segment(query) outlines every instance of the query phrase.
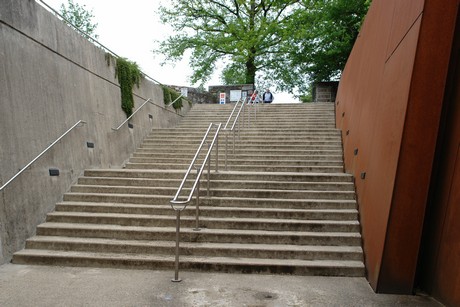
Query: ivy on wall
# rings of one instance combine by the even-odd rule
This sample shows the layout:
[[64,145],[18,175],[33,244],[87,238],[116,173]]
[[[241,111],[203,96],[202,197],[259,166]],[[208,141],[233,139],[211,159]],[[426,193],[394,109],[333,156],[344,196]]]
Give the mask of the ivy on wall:
[[162,86],[164,99],[164,104],[167,105],[174,101],[175,101],[173,105],[172,105],[175,110],[178,110],[182,108],[183,106],[183,99],[178,99],[176,102],[175,100],[180,97],[180,93],[166,86]]
[[132,92],[134,84],[139,88],[140,79],[142,78],[142,73],[137,63],[128,60],[124,58],[116,58],[116,76],[120,85],[121,93],[121,105],[128,118],[132,113],[134,105],[134,101]]

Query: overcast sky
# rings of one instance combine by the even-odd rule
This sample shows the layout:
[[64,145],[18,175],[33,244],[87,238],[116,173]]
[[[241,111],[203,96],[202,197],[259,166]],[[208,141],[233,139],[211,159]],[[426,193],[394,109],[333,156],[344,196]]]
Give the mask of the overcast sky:
[[[161,58],[154,55],[152,51],[155,46],[155,40],[163,40],[171,34],[171,28],[161,23],[157,14],[159,4],[170,2],[165,0],[142,0],[120,1],[98,0],[72,0],[80,5],[85,5],[87,10],[92,12],[95,17],[93,21],[98,24],[96,32],[99,37],[98,41],[118,55],[138,63],[142,71],[161,83],[185,86],[192,86],[187,78],[192,74],[186,58],[174,65],[160,66]],[[286,93],[274,93],[276,102],[297,102],[292,96]],[[67,0],[43,0],[50,6],[59,12],[62,3],[67,4]],[[216,71],[206,86],[220,84],[219,72]]]

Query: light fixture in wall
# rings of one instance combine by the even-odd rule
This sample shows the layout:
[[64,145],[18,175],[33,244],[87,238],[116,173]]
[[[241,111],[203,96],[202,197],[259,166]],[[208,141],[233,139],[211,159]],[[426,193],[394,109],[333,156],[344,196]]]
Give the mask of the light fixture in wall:
[[59,169],[51,168],[49,170],[49,175],[52,176],[59,176],[60,172]]

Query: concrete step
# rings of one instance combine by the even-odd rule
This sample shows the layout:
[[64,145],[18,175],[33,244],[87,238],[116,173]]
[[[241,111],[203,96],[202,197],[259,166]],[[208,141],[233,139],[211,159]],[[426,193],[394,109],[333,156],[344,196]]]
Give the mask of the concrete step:
[[[266,244],[249,244],[235,243],[231,244],[183,242],[180,246],[181,255],[196,256],[221,257],[233,257],[279,259],[318,260],[345,260],[362,261],[362,249],[357,246],[325,246]],[[37,236],[27,240],[26,245],[27,249],[32,249],[62,251],[95,252],[133,254],[156,254],[172,256],[175,251],[175,242],[171,241],[111,240],[95,238],[82,238],[50,236]]]
[[[249,218],[211,217],[203,216],[199,218],[199,227],[207,229],[223,229],[280,231],[328,232],[359,232],[359,222],[350,220],[342,221],[331,220],[305,220],[287,219]],[[137,226],[150,227],[170,227],[174,228],[176,224],[176,218],[171,208],[171,215],[156,215],[134,214],[79,212],[53,212],[48,214],[46,221],[52,223],[92,224],[103,225]],[[196,223],[195,216],[181,216],[181,227],[187,227],[192,228],[196,227]]]
[[[312,209],[356,209],[356,201],[351,199],[347,200],[323,199],[284,199],[268,198],[236,197],[207,197],[205,196],[200,198],[200,203],[206,205],[232,207],[270,208]],[[63,201],[79,202],[102,203],[133,204],[160,205],[168,204],[172,198],[172,195],[147,195],[102,193],[83,193],[69,192],[64,194]],[[193,197],[191,203],[194,203],[195,197]]]
[[[257,189],[239,188],[241,189],[217,188],[213,188],[210,192],[210,196],[223,197],[241,197],[268,198],[299,199],[354,199],[355,195],[354,191],[324,191],[302,190],[285,190],[263,189],[262,186]],[[71,187],[71,193],[96,193],[107,194],[111,193],[116,194],[128,194],[151,195],[174,195],[176,192],[178,187],[155,187],[123,186],[81,185],[75,185]],[[200,195],[205,195],[206,191],[204,182]],[[183,189],[184,193],[188,194],[191,189]]]
[[[321,261],[272,259],[270,260],[253,258],[211,257],[181,256],[181,270],[217,271],[231,273],[287,274],[306,275],[341,276],[357,276],[362,277],[364,274],[364,267],[362,261],[340,261],[325,260]],[[18,264],[25,263],[31,263],[45,265],[62,265],[123,268],[146,269],[162,269],[173,270],[174,266],[174,258],[169,256],[142,254],[123,254],[55,251],[33,250],[25,250],[15,255],[14,262]]]
[[[232,243],[257,244],[282,244],[348,246],[360,246],[361,242],[361,237],[359,232],[344,232],[290,231],[256,230],[203,228],[199,231],[195,231],[191,228],[187,227],[181,227],[181,242],[188,242]],[[37,226],[37,235],[42,236],[59,236],[78,237],[115,239],[122,240],[150,240],[171,241],[175,241],[176,227],[121,226],[123,225],[56,223],[47,222]]]
[[[281,154],[277,155],[271,154],[269,159],[284,160],[313,160],[326,161],[330,160],[337,161],[343,161],[342,155],[331,155],[333,154],[325,155],[314,154],[306,155],[299,155],[293,154],[289,155],[285,154]],[[163,155],[156,154],[153,152],[147,152],[143,151],[141,152],[137,152],[132,155],[132,158],[148,158],[152,159],[154,158],[164,160],[164,161],[181,159],[181,161],[191,161],[196,153],[190,152],[185,153],[181,152],[171,153],[166,157]],[[240,160],[264,160],[268,159],[268,158],[259,154],[243,154],[245,153],[233,154],[232,152],[232,148],[229,148],[227,154],[227,159]],[[220,147],[219,154],[219,159],[225,159],[225,148]],[[201,157],[205,155],[203,154],[198,156]],[[213,153],[213,157],[215,157],[215,153]]]
[[[294,134],[301,137],[310,135],[314,136],[321,135],[332,135],[339,136],[341,135],[341,131],[335,128],[322,129],[301,127],[287,128],[282,130],[271,127],[270,128],[260,129],[250,128],[246,128],[239,133],[242,135],[271,135],[275,136],[290,135]],[[163,135],[192,135],[199,136],[202,138],[206,129],[193,130],[181,128],[175,127],[177,128],[159,129],[153,129],[148,137],[152,136]]]
[[[302,140],[292,141],[286,140],[282,141],[272,140],[254,140],[240,139],[235,141],[238,146],[243,147],[249,146],[250,148],[256,146],[276,146],[280,145],[285,146],[332,146],[336,148],[341,148],[342,144],[340,140]],[[160,140],[156,141],[154,140],[144,141],[140,148],[145,148],[161,146],[168,146],[171,148],[178,148],[191,147],[196,150],[199,146],[202,140],[191,140],[171,139],[166,140]],[[220,145],[225,147],[225,139],[221,139]],[[227,144],[231,145],[233,144],[233,140],[229,140]]]
[[[251,189],[261,188],[268,189],[297,190],[337,191],[354,191],[354,185],[350,182],[330,182],[300,182],[278,181],[258,181],[221,180],[211,180],[210,184],[211,188],[219,188],[242,189],[242,188]],[[77,180],[79,185],[92,185],[115,186],[123,186],[128,187],[132,186],[147,187],[179,187],[182,179],[155,179],[112,177],[81,177]],[[206,184],[206,179],[201,179],[202,184]]]
[[[343,172],[343,166],[324,166],[306,165],[302,166],[280,165],[273,164],[273,165],[266,164],[264,165],[254,165],[250,166],[239,164],[233,164],[230,169],[237,171],[245,171],[249,170],[261,172],[319,172],[326,173]],[[125,168],[130,169],[167,169],[186,170],[190,164],[186,163],[182,164],[148,163],[133,163],[129,162],[125,164]]]
[[[357,209],[303,209],[267,208],[233,207],[222,207],[203,205],[199,206],[200,216],[207,217],[253,218],[286,219],[291,218],[305,220],[357,220]],[[172,215],[174,213],[170,205],[144,205],[126,204],[104,203],[66,202],[61,202],[56,204],[56,212],[63,212],[114,213],[136,214],[157,215]],[[181,216],[195,216],[196,212],[196,208],[193,202],[183,210]]]
[[[254,181],[258,180],[263,181],[281,181],[304,182],[352,182],[353,178],[351,175],[343,173],[300,173],[278,172],[267,172],[233,171],[228,171],[220,170],[219,172],[211,171],[211,180],[243,180],[245,179]],[[86,171],[85,169],[84,176],[93,177],[113,177],[136,178],[178,178],[182,179],[185,172],[177,170],[140,170],[142,171],[123,169],[91,169]]]
[[[343,160],[337,160],[327,159],[319,160],[307,159],[303,160],[285,159],[281,160],[270,158],[263,158],[241,159],[228,158],[226,163],[230,166],[235,165],[246,165],[250,166],[263,165],[274,165],[278,164],[282,165],[299,166],[309,165],[320,166],[336,166],[343,167]],[[130,163],[153,163],[178,164],[188,160],[184,157],[168,158],[161,158],[155,157],[151,158],[147,157],[133,157],[130,159]],[[196,160],[197,165],[201,165],[203,162],[205,160],[200,158]],[[191,163],[192,158],[188,159]]]
[[[237,147],[235,146],[234,154],[239,155],[249,155],[261,157],[282,155],[287,156],[297,156],[301,155],[312,156],[317,155],[322,156],[333,155],[335,156],[342,155],[342,150],[338,148],[334,148],[318,149],[317,147],[303,148],[275,148],[265,147],[262,152],[261,148],[253,148]],[[179,151],[172,151],[170,147],[165,146],[159,147],[140,148],[135,152],[140,153],[155,154],[162,155],[177,155],[177,153],[182,153],[185,155],[195,155],[197,148],[188,147],[183,148]],[[219,156],[225,155],[225,145],[220,144],[219,147]],[[233,149],[232,145],[229,145],[227,151],[227,155],[233,154]]]

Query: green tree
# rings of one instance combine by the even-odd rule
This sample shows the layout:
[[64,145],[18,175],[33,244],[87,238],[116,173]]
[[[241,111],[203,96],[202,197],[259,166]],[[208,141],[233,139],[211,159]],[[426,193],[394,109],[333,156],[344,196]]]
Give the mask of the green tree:
[[162,22],[171,25],[176,33],[161,43],[156,53],[165,55],[166,60],[175,61],[181,59],[187,50],[191,50],[190,65],[193,71],[191,78],[192,83],[207,82],[220,59],[225,64],[221,78],[224,83],[274,84],[280,89],[290,91],[305,91],[312,81],[323,80],[339,77],[359,30],[360,25],[367,8],[366,0],[211,0],[207,1],[197,0],[172,0],[170,6],[159,8]]
[[61,15],[65,18],[65,22],[68,23],[77,28],[91,37],[96,39],[99,37],[95,33],[98,24],[93,22],[94,17],[92,10],[88,11],[85,5],[82,6],[77,3],[74,3],[73,0],[68,0],[67,6],[61,3],[60,11]]
[[[304,0],[302,4],[304,9],[296,12],[292,24],[293,29],[300,29],[300,31],[292,31],[291,44],[286,56],[292,68],[289,72],[278,70],[278,74],[291,74],[290,79],[279,75],[280,80],[288,80],[289,84],[283,84],[283,87],[292,88],[293,84],[304,91],[308,88],[309,82],[338,80],[345,65],[360,30],[361,24],[370,4],[370,0],[316,0],[312,6],[312,1]],[[300,24],[308,24],[309,28],[301,28]]]
[[217,60],[223,60],[228,64],[224,69],[222,80],[226,82],[233,82],[253,84],[256,79],[256,73],[278,60],[277,54],[282,53],[282,43],[286,40],[292,11],[299,7],[299,0],[212,0],[208,1],[196,0],[172,0],[170,6],[160,8],[161,19],[163,23],[170,24],[177,33],[161,43],[157,53],[166,55],[167,60],[175,61],[182,58],[186,50],[192,50],[190,64],[193,70],[191,81],[194,83],[207,81],[214,70]]

